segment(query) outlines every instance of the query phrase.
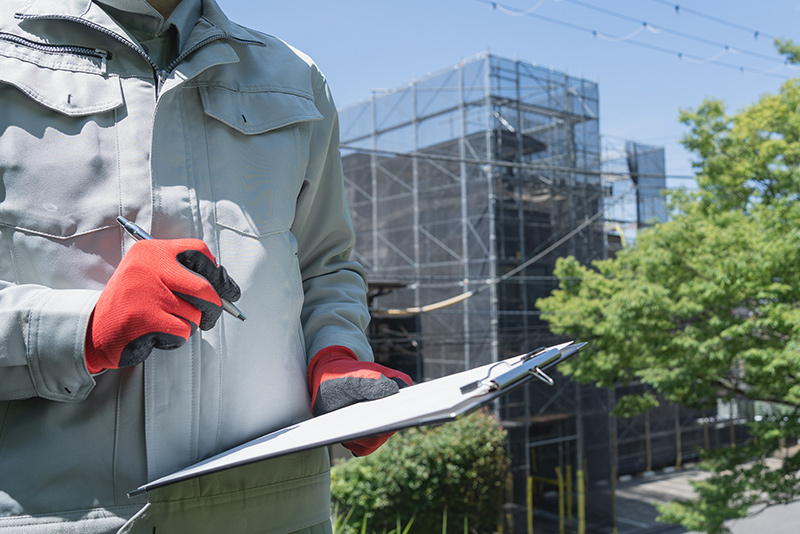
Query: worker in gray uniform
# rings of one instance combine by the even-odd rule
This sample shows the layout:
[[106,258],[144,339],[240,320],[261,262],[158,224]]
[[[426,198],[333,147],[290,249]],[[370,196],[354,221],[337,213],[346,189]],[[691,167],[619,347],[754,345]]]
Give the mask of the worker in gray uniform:
[[[324,77],[308,57],[278,39],[231,23],[213,0],[7,0],[0,12],[0,532],[50,533],[329,532],[329,458],[323,448],[209,475],[128,499],[128,490],[266,433],[353,402],[390,395],[411,379],[374,363],[364,332],[368,321],[364,271],[349,258],[354,238],[345,197],[339,152],[337,115]],[[117,225],[117,216],[136,223],[155,238],[136,242]],[[358,455],[369,454],[387,438],[380,436],[346,444]],[[223,312],[223,300],[235,304],[248,320]]]

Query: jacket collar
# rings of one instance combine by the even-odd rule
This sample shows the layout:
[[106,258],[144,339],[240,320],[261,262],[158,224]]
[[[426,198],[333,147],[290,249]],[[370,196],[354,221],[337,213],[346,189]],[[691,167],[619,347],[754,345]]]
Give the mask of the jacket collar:
[[125,30],[121,27],[97,5],[89,0],[23,0],[19,8],[8,13],[0,14],[0,31],[7,31],[12,33],[21,34],[26,38],[43,39],[38,33],[29,33],[24,23],[26,19],[63,19],[86,23],[92,26],[105,28],[107,30],[132,40]]
[[[170,76],[163,87],[164,92],[197,76],[211,66],[238,62],[240,59],[235,47],[225,38],[232,39],[239,43],[265,46],[264,38],[237,25],[230,22],[214,0],[203,0],[203,15],[190,34],[185,45],[186,50],[193,49],[192,53],[176,67],[176,76]],[[15,18],[20,19],[30,18],[47,19],[70,19],[79,23],[83,22],[95,27],[101,27],[127,39],[133,41],[132,37],[98,6],[89,0],[27,0],[26,4],[16,12]],[[26,38],[42,39],[40,35],[29,35],[19,24],[19,19],[7,29],[17,33],[22,32]],[[0,31],[3,31],[7,20],[14,11],[10,10],[7,18],[0,9]]]
[[231,22],[219,6],[215,0],[203,0],[203,14],[202,18],[208,20],[210,24],[219,29],[228,36],[234,39],[247,42],[257,43],[262,45],[266,44],[265,40],[261,37],[254,33],[246,30],[240,26]]
[[29,0],[22,8],[17,11],[17,15],[29,16],[46,17],[64,16],[82,18],[92,9],[92,4],[91,0]]
[[[106,27],[118,28],[115,22],[97,5],[90,0],[28,0],[16,13],[17,18],[35,17],[40,18],[61,18],[65,17],[83,20]],[[203,19],[226,36],[241,41],[246,41],[266,44],[261,38],[230,22],[215,0],[202,0]]]
[[25,32],[24,26],[19,25],[20,20],[31,19],[65,19],[85,23],[91,26],[100,27],[133,41],[134,39],[101,8],[90,0],[28,0],[14,13],[15,25]]

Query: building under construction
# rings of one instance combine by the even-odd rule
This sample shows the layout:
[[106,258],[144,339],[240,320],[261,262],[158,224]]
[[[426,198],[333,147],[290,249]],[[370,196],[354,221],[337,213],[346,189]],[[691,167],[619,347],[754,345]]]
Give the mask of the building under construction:
[[[375,92],[370,99],[340,111],[343,164],[357,241],[354,257],[366,268],[370,280],[373,317],[370,334],[377,360],[407,372],[419,382],[504,359],[558,341],[540,319],[535,300],[548,295],[558,284],[552,273],[557,257],[571,255],[585,263],[608,257],[631,239],[639,227],[666,215],[660,192],[665,186],[663,149],[630,142],[600,145],[598,84],[526,62],[506,59],[487,52],[393,90]],[[613,483],[619,474],[641,472],[678,463],[695,453],[694,447],[719,439],[715,414],[696,413],[668,405],[636,420],[621,420],[608,415],[618,397],[640,386],[605,391],[558,377],[553,388],[538,382],[516,390],[494,406],[511,437],[513,492],[508,517],[514,532],[526,532],[533,496],[540,520],[548,515],[578,524],[580,511],[604,510],[596,518],[613,522]]]

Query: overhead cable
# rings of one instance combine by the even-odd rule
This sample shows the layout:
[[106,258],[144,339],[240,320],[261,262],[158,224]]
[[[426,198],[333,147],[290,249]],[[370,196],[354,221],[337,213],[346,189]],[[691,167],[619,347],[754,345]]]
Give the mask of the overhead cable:
[[[766,60],[783,63],[784,59],[755,52],[744,49],[734,48],[727,44],[702,37],[679,31],[664,27],[659,31],[712,46],[720,47],[729,52],[740,53]],[[643,29],[649,27],[649,23],[621,13],[587,3],[581,0],[566,0],[570,3],[624,20],[642,25]]]
[[675,12],[685,12],[733,28],[744,31],[753,35],[755,39],[761,36],[768,38],[772,40],[776,39],[777,37],[771,34],[757,30],[729,21],[720,18],[715,16],[706,14],[677,4],[674,4],[665,0],[652,0],[655,2],[675,8]]
[[[788,79],[776,73],[775,69],[762,70],[726,62],[717,59],[700,57],[696,55],[631,39],[621,39],[617,39],[624,43],[671,55],[680,60],[687,60],[697,63],[706,63],[737,70],[744,73],[767,76],[783,80]],[[570,22],[534,13],[528,13],[527,16],[539,19],[547,22],[590,34],[594,37],[609,36],[606,32]],[[516,8],[488,0],[475,0],[481,3],[490,5],[496,10],[501,6],[507,10]],[[741,52],[731,47],[724,48],[725,45],[715,44],[723,47],[724,53],[720,54]],[[798,68],[785,61],[779,65],[779,69],[788,68]],[[780,61],[780,59],[769,58],[773,60]],[[770,56],[763,56],[764,59]]]
[[535,11],[544,4],[545,0],[539,0],[539,2],[530,8],[523,11],[519,11],[508,9],[503,6],[496,6],[496,9],[498,9],[502,12],[510,16],[525,16]]
[[601,32],[597,32],[594,36],[602,38],[605,40],[617,42],[621,42],[626,41],[632,39],[640,33],[646,28],[646,24],[638,27],[635,30],[628,34],[623,36],[613,36],[605,34]]

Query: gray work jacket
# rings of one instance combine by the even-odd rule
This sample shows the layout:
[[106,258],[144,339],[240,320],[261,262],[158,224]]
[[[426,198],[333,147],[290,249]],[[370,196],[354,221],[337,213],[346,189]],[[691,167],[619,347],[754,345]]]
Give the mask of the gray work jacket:
[[[306,377],[307,360],[327,345],[345,345],[366,361],[372,357],[364,333],[368,319],[363,270],[348,258],[354,241],[340,166],[336,112],[323,76],[308,58],[279,40],[230,23],[213,0],[204,0],[203,13],[178,60],[166,71],[157,71],[123,29],[89,0],[7,0],[0,11],[0,531],[48,532],[209,532],[289,532],[325,522],[329,514],[329,461],[323,449],[209,476],[149,494],[149,500],[127,498],[128,490],[270,431],[310,417]],[[243,323],[225,314],[212,330],[195,333],[181,350],[155,352],[143,365],[90,376],[84,362],[84,337],[94,303],[131,242],[114,220],[121,214],[159,238],[195,237],[203,240],[243,289],[239,307],[249,318]]]

